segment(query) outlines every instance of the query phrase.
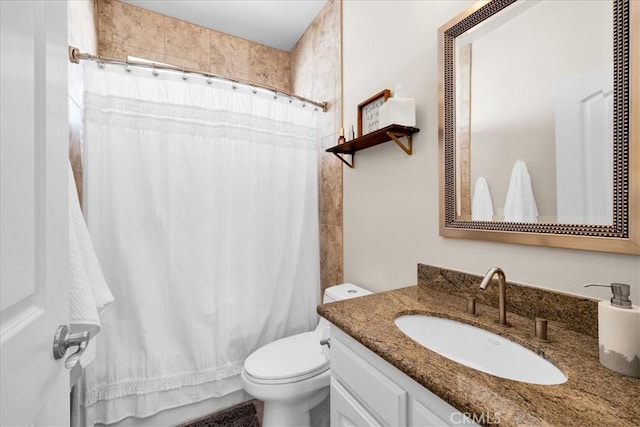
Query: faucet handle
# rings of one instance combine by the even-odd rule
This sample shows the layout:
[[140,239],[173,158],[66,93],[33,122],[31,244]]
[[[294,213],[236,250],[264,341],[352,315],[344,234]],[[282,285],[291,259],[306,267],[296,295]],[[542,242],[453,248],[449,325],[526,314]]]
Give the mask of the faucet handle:
[[477,298],[474,296],[467,296],[467,301],[466,310],[467,314],[474,316],[476,316],[476,302]]
[[548,324],[547,319],[535,317],[535,337],[536,339],[544,342],[548,341]]

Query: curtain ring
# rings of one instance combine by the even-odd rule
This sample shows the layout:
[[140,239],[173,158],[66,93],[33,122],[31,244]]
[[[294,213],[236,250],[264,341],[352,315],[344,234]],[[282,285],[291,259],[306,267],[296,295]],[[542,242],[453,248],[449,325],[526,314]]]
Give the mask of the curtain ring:
[[182,72],[182,79],[186,81],[188,78],[186,74],[186,71],[183,67]]
[[154,76],[158,76],[158,73],[155,67],[155,63],[152,63],[152,73]]

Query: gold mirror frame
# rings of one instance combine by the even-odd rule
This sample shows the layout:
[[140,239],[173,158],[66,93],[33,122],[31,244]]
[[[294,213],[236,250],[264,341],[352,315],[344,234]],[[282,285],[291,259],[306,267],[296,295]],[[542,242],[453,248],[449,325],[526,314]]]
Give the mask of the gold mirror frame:
[[613,225],[546,223],[524,223],[458,220],[456,214],[456,188],[455,63],[455,38],[512,4],[517,0],[492,0],[478,2],[440,28],[438,32],[440,84],[439,105],[440,197],[440,236],[449,237],[597,251],[632,254],[640,254],[640,119],[640,24],[640,1],[613,0],[614,16],[613,34],[614,46],[614,95],[613,142],[614,146],[613,219]]

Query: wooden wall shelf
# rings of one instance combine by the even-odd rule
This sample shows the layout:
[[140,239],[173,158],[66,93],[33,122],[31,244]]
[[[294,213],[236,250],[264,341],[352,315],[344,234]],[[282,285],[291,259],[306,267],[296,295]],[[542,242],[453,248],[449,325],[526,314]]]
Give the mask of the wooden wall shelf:
[[[356,152],[364,149],[390,141],[394,141],[407,155],[412,155],[412,134],[419,132],[418,128],[393,124],[365,135],[327,149],[326,151],[334,154],[344,163],[351,168],[354,168],[354,158]],[[351,156],[351,161],[349,162],[345,159],[345,155]],[[406,138],[407,144],[403,143],[402,138]]]

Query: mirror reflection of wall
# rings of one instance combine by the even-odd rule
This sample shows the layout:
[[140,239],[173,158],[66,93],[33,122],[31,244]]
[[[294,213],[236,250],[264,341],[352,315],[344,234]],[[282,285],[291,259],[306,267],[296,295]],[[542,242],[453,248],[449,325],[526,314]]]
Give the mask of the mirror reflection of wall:
[[612,5],[610,1],[588,0],[576,1],[519,1],[456,39],[457,61],[457,124],[458,180],[461,197],[457,211],[461,219],[469,219],[471,197],[478,178],[485,178],[491,193],[494,209],[494,220],[504,220],[502,214],[513,168],[517,161],[525,162],[531,179],[540,222],[599,223],[608,224],[612,222],[611,204],[613,183],[612,160],[612,105],[613,73]]

